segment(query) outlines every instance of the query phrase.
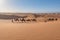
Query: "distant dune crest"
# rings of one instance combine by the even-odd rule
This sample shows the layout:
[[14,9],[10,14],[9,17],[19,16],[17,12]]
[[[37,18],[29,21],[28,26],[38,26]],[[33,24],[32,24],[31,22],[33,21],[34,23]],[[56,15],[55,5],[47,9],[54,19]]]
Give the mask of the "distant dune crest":
[[42,22],[55,21],[60,20],[60,13],[13,13],[15,14],[11,13],[1,13],[0,15],[0,19],[11,20],[13,21],[11,22],[16,21],[20,22],[18,21],[27,22],[34,22],[32,21],[37,22]]

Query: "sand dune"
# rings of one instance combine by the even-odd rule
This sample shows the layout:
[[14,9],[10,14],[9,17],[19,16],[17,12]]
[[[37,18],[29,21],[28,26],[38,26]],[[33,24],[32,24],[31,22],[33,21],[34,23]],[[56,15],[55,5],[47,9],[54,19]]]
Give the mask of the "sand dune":
[[0,40],[60,40],[60,21],[46,22],[48,23],[43,22],[35,23],[13,23],[8,20],[0,20]]

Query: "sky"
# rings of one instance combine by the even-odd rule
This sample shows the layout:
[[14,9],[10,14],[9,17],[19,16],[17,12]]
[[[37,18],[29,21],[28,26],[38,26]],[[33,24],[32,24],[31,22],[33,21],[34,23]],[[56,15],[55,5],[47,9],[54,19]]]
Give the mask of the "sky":
[[47,12],[60,12],[60,0],[0,0],[0,12],[30,12],[37,13],[44,12],[42,13]]

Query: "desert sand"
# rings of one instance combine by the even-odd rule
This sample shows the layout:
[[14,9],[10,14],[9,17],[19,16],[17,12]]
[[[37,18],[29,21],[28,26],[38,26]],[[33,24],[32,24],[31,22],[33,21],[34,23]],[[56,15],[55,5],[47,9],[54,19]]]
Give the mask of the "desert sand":
[[9,20],[0,20],[0,40],[60,40],[60,21],[47,22],[43,22],[33,23],[13,23]]

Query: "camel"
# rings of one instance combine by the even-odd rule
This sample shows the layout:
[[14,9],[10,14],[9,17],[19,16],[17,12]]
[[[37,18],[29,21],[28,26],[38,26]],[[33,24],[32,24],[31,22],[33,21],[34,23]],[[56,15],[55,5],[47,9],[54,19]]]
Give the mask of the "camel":
[[55,20],[57,21],[59,19],[56,18]]
[[34,19],[30,19],[35,22],[38,20]]
[[32,20],[28,19],[25,21],[32,22],[30,21]]
[[19,20],[22,22],[22,23],[26,21],[23,17],[22,19]]
[[19,19],[17,18],[16,18],[12,19],[12,22],[16,21],[14,22],[19,22]]

